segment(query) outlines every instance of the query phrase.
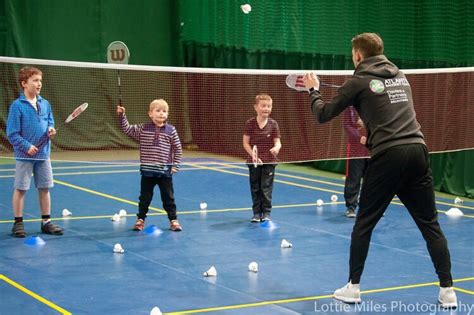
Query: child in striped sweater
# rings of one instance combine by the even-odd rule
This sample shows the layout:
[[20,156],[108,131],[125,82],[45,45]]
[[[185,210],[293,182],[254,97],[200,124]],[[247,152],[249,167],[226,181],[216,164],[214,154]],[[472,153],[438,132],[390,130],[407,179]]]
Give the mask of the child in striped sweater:
[[162,99],[157,99],[150,103],[148,114],[152,122],[130,125],[125,114],[125,108],[121,106],[117,106],[117,112],[119,116],[120,124],[122,131],[139,142],[140,158],[141,186],[139,201],[139,211],[137,214],[137,220],[132,230],[141,231],[145,228],[145,221],[153,195],[154,187],[158,184],[160,191],[164,210],[166,211],[170,222],[170,229],[173,231],[181,231],[182,227],[177,219],[176,208],[173,185],[172,175],[178,171],[182,155],[182,149],[181,144],[176,128],[167,122],[169,107],[166,101]]

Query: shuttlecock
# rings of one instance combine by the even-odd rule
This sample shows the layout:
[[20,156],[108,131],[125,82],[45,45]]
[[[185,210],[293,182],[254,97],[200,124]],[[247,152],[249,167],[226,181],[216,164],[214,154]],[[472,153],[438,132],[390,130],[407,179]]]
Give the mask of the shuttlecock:
[[71,213],[68,209],[63,209],[62,214],[62,216],[70,216],[72,215],[72,211]]
[[462,204],[463,202],[463,200],[461,198],[457,197],[454,199],[454,203],[457,204]]
[[285,239],[283,239],[281,243],[281,248],[292,248],[292,243],[289,242]]
[[152,307],[154,308],[150,311],[150,315],[162,315],[162,313],[160,309],[158,308],[160,307]]
[[248,270],[256,273],[258,272],[258,264],[255,262],[251,262],[248,266]]
[[318,199],[316,202],[317,206],[322,206],[324,203],[322,199]]
[[245,5],[241,5],[240,7],[243,12],[243,13],[247,14],[251,12],[252,8],[250,4],[243,4]]
[[332,195],[331,198],[332,203],[333,202],[337,202],[338,198],[337,195]]
[[115,213],[111,218],[112,221],[117,222],[115,221],[120,221],[121,218],[119,214],[117,213]]
[[120,243],[116,243],[114,246],[114,250],[113,248],[114,253],[124,253],[124,250]]
[[459,216],[463,216],[465,214],[458,208],[452,207],[454,208],[450,208],[446,213],[446,215],[455,217]]
[[200,209],[202,210],[206,210],[207,208],[207,203],[205,202],[201,202],[200,205]]
[[213,266],[211,266],[207,271],[203,273],[203,276],[206,277],[217,276],[217,271],[215,267]]
[[127,211],[123,209],[121,209],[118,214],[119,214],[120,217],[125,217],[127,215]]

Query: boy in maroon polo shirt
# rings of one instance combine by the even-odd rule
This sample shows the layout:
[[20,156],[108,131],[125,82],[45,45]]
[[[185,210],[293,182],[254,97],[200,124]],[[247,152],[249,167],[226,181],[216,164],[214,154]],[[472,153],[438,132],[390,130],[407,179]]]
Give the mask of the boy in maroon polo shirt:
[[[272,98],[266,94],[260,94],[255,97],[255,104],[254,106],[257,116],[250,119],[246,122],[245,131],[243,137],[243,146],[248,154],[247,163],[249,170],[250,187],[251,191],[253,206],[253,216],[250,222],[270,221],[272,216],[270,216],[275,169],[277,162],[277,156],[281,148],[280,133],[279,127],[277,122],[269,117],[272,109]],[[258,152],[258,158],[255,162],[253,159],[253,148],[256,147]]]

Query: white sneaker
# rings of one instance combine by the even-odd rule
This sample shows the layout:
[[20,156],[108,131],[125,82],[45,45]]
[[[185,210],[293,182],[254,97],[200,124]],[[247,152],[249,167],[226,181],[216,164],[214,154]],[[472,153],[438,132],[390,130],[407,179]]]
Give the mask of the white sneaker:
[[457,297],[453,287],[440,287],[439,295],[438,300],[440,304],[443,308],[456,308],[457,306]]
[[360,290],[360,285],[358,284],[353,284],[350,282],[345,286],[341,288],[336,290],[334,293],[334,298],[342,301],[348,303],[361,303]]

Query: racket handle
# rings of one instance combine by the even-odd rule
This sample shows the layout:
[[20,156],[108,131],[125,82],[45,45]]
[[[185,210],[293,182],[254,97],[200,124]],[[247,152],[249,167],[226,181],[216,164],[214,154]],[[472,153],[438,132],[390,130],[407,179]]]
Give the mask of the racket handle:
[[41,147],[50,139],[49,136],[45,136],[47,137],[43,137],[41,140],[36,146],[38,149]]
[[[36,145],[35,145],[38,149],[46,143],[51,139],[48,134],[49,130],[42,136],[44,137],[42,137],[40,142]],[[57,131],[59,128],[59,127],[55,129],[56,131],[57,133]]]

